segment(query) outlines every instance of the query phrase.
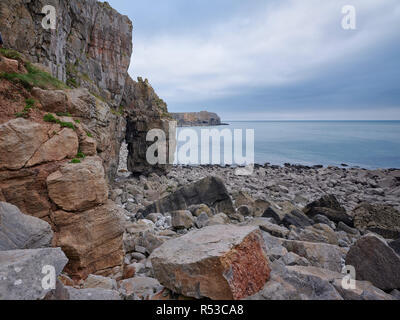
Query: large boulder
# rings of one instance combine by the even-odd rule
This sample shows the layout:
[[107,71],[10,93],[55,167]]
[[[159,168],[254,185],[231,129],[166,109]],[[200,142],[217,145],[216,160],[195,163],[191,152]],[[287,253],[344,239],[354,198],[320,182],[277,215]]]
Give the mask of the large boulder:
[[74,278],[85,278],[90,274],[102,272],[106,275],[111,268],[122,265],[123,255],[122,241],[124,228],[122,220],[123,216],[122,209],[117,206],[111,200],[105,204],[83,212],[77,213],[62,211],[56,211],[54,214],[54,220],[58,230],[56,235],[57,245],[61,247],[70,260],[65,270]]
[[356,276],[358,280],[370,281],[375,286],[383,290],[387,291],[400,288],[400,256],[396,254],[394,250],[388,246],[384,240],[374,235],[367,235],[356,242],[350,249],[346,258],[346,265],[352,265],[356,270]]
[[0,300],[39,300],[44,298],[53,289],[42,284],[48,284],[46,276],[51,276],[50,267],[54,267],[55,271],[55,276],[58,276],[62,271],[68,260],[60,248],[46,248],[42,249],[19,250],[5,251],[0,251]]
[[400,212],[392,207],[391,206],[376,204],[376,205],[364,203],[354,209],[354,223],[356,228],[363,231],[369,230],[382,236],[387,239],[396,239],[400,237]]
[[61,209],[67,211],[83,211],[98,205],[104,204],[108,197],[108,190],[102,160],[97,157],[88,157],[80,163],[69,163],[61,167],[58,171],[51,174],[47,179],[48,192],[51,200]]
[[330,270],[337,272],[341,272],[342,268],[342,262],[346,254],[346,250],[337,246],[329,244],[321,243],[317,243],[301,241],[288,240],[284,240],[282,244],[287,250],[307,259],[311,264],[313,266]]
[[50,225],[46,222],[37,218],[22,214],[18,208],[8,203],[0,202],[0,251],[4,251],[20,249],[34,249],[47,247],[51,247],[53,235]]
[[151,260],[155,276],[161,284],[175,292],[189,297],[228,300],[239,300],[252,295],[261,290],[269,278],[270,272],[269,262],[266,256],[262,236],[257,227],[240,227],[232,225],[218,225],[191,232],[184,236],[167,242],[153,252]]
[[222,212],[226,214],[234,214],[235,212],[232,201],[226,188],[222,180],[216,177],[207,177],[197,182],[184,187],[178,190],[174,193],[160,200],[145,208],[141,213],[145,216],[151,213],[157,212],[164,213],[182,210],[187,210],[191,205],[204,204],[216,208],[217,212]]
[[352,217],[347,214],[346,211],[340,204],[334,195],[326,195],[320,199],[309,204],[303,210],[305,214],[311,217],[315,217],[317,215],[323,215],[327,217],[332,221],[336,223],[343,222],[349,226],[353,226],[353,221]]
[[48,138],[47,127],[38,123],[19,118],[10,121],[4,124],[0,125],[0,170],[8,169],[11,170],[17,170],[23,168],[36,152],[39,148]]

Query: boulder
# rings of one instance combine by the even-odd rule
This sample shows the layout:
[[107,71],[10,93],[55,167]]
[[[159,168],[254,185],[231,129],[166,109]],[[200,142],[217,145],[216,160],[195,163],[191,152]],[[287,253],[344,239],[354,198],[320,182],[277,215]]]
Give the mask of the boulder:
[[77,301],[86,301],[90,300],[95,301],[103,301],[122,300],[122,299],[119,292],[114,290],[109,290],[97,288],[83,289],[76,289],[72,287],[65,287],[67,288],[70,299],[70,300]]
[[153,296],[163,290],[163,288],[157,280],[153,278],[145,277],[137,277],[128,279],[121,282],[120,287],[120,291],[125,299],[132,300],[149,300]]
[[199,298],[207,298],[219,300],[239,300],[252,295],[261,290],[269,278],[270,272],[269,264],[264,249],[263,239],[257,227],[240,227],[232,225],[217,225],[190,232],[184,236],[169,241],[153,252],[150,258],[154,269],[154,273],[160,283],[174,292],[190,297]]
[[182,210],[178,211],[175,211],[171,212],[172,223],[172,227],[176,229],[189,229],[194,226],[194,224],[195,220],[190,211],[186,210]]
[[226,214],[222,213],[220,213],[210,218],[209,222],[209,226],[218,225],[228,224],[230,223],[230,219],[229,218]]
[[53,233],[49,224],[46,222],[37,218],[22,214],[18,208],[8,203],[0,202],[0,251],[4,251],[20,249],[35,249],[47,247],[51,247],[51,243],[53,238]]
[[357,229],[364,231],[368,230],[378,234],[382,236],[387,239],[396,239],[400,237],[400,212],[392,207],[391,206],[376,204],[378,205],[367,204],[369,203],[364,203],[354,209],[353,213],[354,215],[354,223]]
[[284,240],[282,245],[290,252],[293,252],[302,257],[306,258],[310,263],[313,266],[330,270],[337,272],[341,272],[342,268],[342,261],[346,254],[346,250],[337,246],[323,243],[316,243],[300,241],[288,240]]
[[286,238],[289,233],[289,230],[284,227],[275,224],[270,221],[270,219],[266,218],[255,218],[250,221],[249,225],[255,226],[259,226],[262,231],[267,232],[273,236],[280,238]]
[[79,147],[81,152],[86,156],[95,156],[97,152],[97,143],[95,139],[87,136],[85,136],[80,142],[80,143]]
[[69,163],[63,166],[57,171],[48,176],[47,181],[48,191],[50,199],[61,209],[67,211],[83,211],[105,203],[108,197],[108,190],[102,160],[97,157],[87,157],[80,164]]
[[346,211],[340,204],[334,195],[326,195],[320,199],[309,204],[303,210],[306,215],[313,217],[319,214],[325,216],[335,223],[343,222],[349,226],[353,226],[353,221],[352,217],[347,214]]
[[367,235],[358,240],[350,249],[346,257],[346,265],[352,265],[356,270],[356,274],[357,280],[362,280],[369,281],[378,288],[387,291],[400,288],[400,256],[396,254],[394,250],[388,246],[384,240],[374,235]]
[[87,289],[92,288],[96,288],[108,290],[113,290],[117,288],[117,284],[115,280],[110,278],[105,277],[96,275],[89,275],[87,279],[86,279],[84,283],[83,288]]
[[208,177],[204,179],[184,187],[172,194],[156,202],[142,210],[141,212],[145,218],[148,214],[156,212],[165,213],[180,210],[187,210],[191,205],[202,204],[206,204],[207,206],[215,208],[218,212],[222,212],[226,214],[235,214],[232,201],[226,188],[223,182],[220,178],[212,177]]
[[271,278],[260,292],[250,298],[252,300],[343,300],[343,299],[330,282],[324,275],[324,270],[321,268],[322,272],[317,272],[318,268],[317,269],[306,272],[306,270],[310,270],[309,267],[286,267],[279,262],[275,262],[272,267],[274,271],[271,275]]
[[284,202],[273,202],[264,212],[262,216],[262,217],[267,218],[272,218],[279,224],[281,224],[286,214],[287,214],[297,209],[291,202],[287,201],[282,201]]
[[315,224],[317,225],[307,227],[304,229],[297,228],[293,228],[288,238],[291,240],[296,240],[310,242],[325,243],[335,245],[339,245],[339,240],[337,235],[328,225],[324,224]]
[[47,141],[37,150],[33,156],[26,165],[26,167],[31,167],[40,164],[54,161],[58,161],[62,160],[66,158],[71,158],[75,157],[78,152],[79,144],[78,138],[76,133],[72,129],[66,128],[59,132],[54,135],[51,139]]
[[57,245],[61,247],[70,260],[66,268],[67,273],[77,279],[85,278],[90,274],[102,272],[107,276],[107,271],[116,266],[121,266],[123,259],[123,234],[124,230],[123,225],[123,213],[121,208],[109,200],[106,204],[83,212],[75,213],[63,211],[58,211],[54,212],[54,222],[58,230],[56,237]]
[[294,226],[296,227],[303,228],[313,225],[312,220],[307,217],[304,213],[299,210],[295,209],[297,210],[294,210],[289,213],[285,214],[281,222],[285,227],[290,228],[290,226]]
[[8,169],[11,170],[18,170],[24,167],[44,142],[48,140],[47,129],[45,125],[19,118],[0,125],[0,170]]
[[48,267],[54,267],[56,277],[61,273],[68,260],[60,248],[45,248],[41,249],[16,250],[6,251],[0,251],[0,300],[42,300],[53,288],[42,285],[50,283],[46,277],[51,277]]

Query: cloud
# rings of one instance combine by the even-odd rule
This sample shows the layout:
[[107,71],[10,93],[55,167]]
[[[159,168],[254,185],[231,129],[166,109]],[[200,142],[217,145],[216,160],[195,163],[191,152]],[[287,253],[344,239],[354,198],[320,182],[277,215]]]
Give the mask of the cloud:
[[[168,19],[172,24],[170,29],[152,29],[153,33],[148,30],[142,34],[135,31],[134,42],[134,51],[130,71],[131,75],[147,77],[159,93],[169,104],[171,109],[204,104],[212,105],[222,110],[235,100],[245,103],[246,98],[250,104],[253,96],[267,97],[283,108],[289,108],[291,103],[300,101],[307,96],[307,103],[316,104],[335,97],[333,90],[337,90],[339,98],[343,96],[351,97],[352,91],[348,92],[339,83],[346,84],[351,88],[357,80],[363,83],[362,90],[369,81],[374,88],[374,74],[366,74],[365,67],[378,66],[386,56],[377,53],[377,48],[398,50],[398,31],[400,27],[400,3],[396,0],[353,0],[352,4],[357,8],[357,30],[346,31],[341,28],[342,8],[348,1],[299,0],[271,1],[254,1],[248,1],[242,15],[239,10],[234,10],[226,15],[221,12],[219,21],[214,14],[208,21],[206,11],[203,19],[197,19],[193,25],[185,18],[186,28],[182,28],[182,22],[177,22],[181,29],[174,27],[173,18],[179,20],[179,10],[170,10],[175,16]],[[399,77],[399,71],[388,77],[388,82]],[[203,1],[203,6],[209,6],[210,13],[214,2]],[[315,101],[308,100],[314,89]],[[356,65],[362,69],[354,69],[351,65]],[[346,75],[346,68],[353,73]],[[356,93],[362,97],[363,91]],[[169,3],[173,7],[174,1]],[[396,68],[400,68],[399,61]]]

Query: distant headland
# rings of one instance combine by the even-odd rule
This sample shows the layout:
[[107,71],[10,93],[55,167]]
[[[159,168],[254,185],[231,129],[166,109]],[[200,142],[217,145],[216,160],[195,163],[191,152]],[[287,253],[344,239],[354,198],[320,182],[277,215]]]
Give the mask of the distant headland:
[[177,121],[179,127],[204,126],[213,126],[228,125],[221,122],[221,118],[215,113],[211,113],[206,111],[200,111],[202,112],[180,113],[171,113],[172,118]]

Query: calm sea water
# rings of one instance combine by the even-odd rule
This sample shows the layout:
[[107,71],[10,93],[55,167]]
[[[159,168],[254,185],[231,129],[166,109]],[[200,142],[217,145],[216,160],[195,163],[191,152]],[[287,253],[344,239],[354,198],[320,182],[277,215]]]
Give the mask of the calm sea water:
[[[212,127],[218,130],[231,129],[255,129],[255,162],[262,164],[268,162],[272,164],[280,165],[287,163],[309,165],[334,165],[339,166],[344,163],[350,166],[357,166],[365,168],[400,168],[400,121],[267,121],[241,122],[228,122],[230,126]],[[200,132],[202,128],[190,128],[197,131],[200,138]],[[178,147],[182,146],[183,142],[179,142]],[[184,129],[180,128],[177,133]]]

